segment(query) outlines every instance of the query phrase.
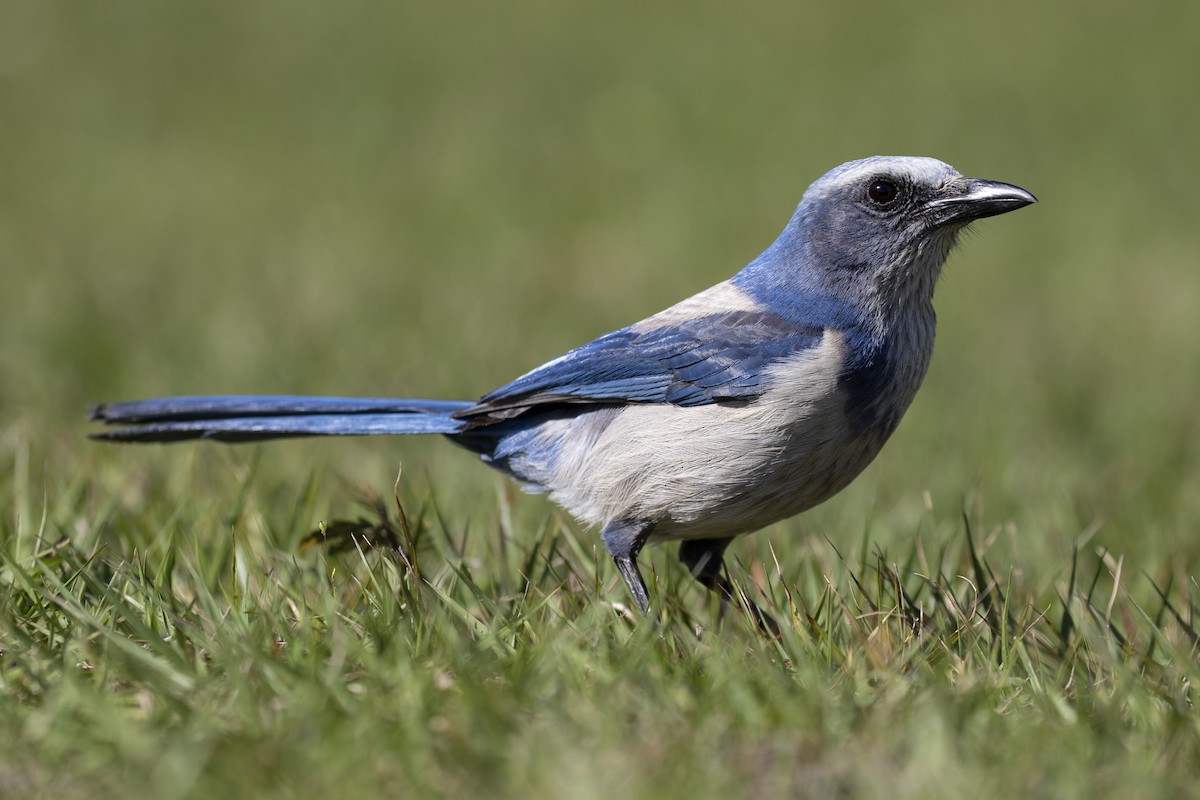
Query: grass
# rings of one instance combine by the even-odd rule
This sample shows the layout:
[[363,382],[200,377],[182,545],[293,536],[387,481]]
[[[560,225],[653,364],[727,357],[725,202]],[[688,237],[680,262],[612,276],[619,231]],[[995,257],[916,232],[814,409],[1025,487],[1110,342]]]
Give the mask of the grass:
[[[679,571],[655,561],[660,620],[641,624],[625,610],[613,571],[594,547],[551,518],[538,532],[481,537],[449,527],[433,502],[390,513],[386,504],[369,507],[355,529],[376,535],[335,539],[330,525],[307,548],[273,544],[249,476],[246,504],[225,537],[168,541],[122,554],[105,542],[83,550],[58,531],[40,530],[28,559],[5,552],[4,684],[7,701],[4,785],[10,794],[100,794],[322,796],[330,794],[645,795],[664,790],[703,797],[747,793],[810,796],[1008,794],[1070,798],[1099,790],[1116,797],[1182,796],[1196,780],[1194,585],[1164,586],[1087,547],[1054,586],[1032,587],[1012,569],[1000,573],[982,537],[964,520],[963,535],[929,553],[920,537],[897,559],[877,551],[850,562],[829,543],[816,544],[806,558],[776,557],[766,543],[731,568],[741,587],[781,617],[779,638],[759,636],[747,618],[705,599]],[[108,518],[102,528],[155,523],[153,512],[128,521]]]
[[[128,2],[89,7],[11,2],[0,39],[0,493],[0,796],[489,796],[1177,797],[1195,795],[1200,763],[1195,694],[1200,512],[1200,337],[1196,337],[1200,111],[1194,102],[1196,8],[1072,2],[1044,8],[900,5],[872,10],[711,4],[589,6],[579,3],[340,5],[267,2],[226,7]],[[260,447],[116,448],[86,441],[88,402],[188,392],[290,392],[473,397],[575,344],[650,313],[727,276],[771,240],[806,184],[835,163],[874,152],[934,154],[973,174],[1028,186],[1042,202],[976,228],[953,258],[938,296],[940,334],[932,371],[900,429],[871,469],[832,502],[733,545],[731,578],[782,625],[774,640],[692,584],[667,546],[644,553],[659,618],[640,624],[626,613],[627,595],[592,533],[437,440],[300,441]]]

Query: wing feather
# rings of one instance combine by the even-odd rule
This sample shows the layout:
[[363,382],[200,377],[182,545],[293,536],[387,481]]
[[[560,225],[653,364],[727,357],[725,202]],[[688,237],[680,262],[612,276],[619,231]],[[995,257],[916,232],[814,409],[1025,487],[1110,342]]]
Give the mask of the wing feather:
[[538,405],[570,403],[670,403],[683,406],[702,405],[723,401],[753,399],[767,389],[770,380],[768,370],[773,363],[818,345],[825,329],[814,325],[799,325],[769,311],[756,309],[714,313],[647,329],[640,325],[612,332],[570,352],[484,396],[477,405],[454,413],[479,425],[510,418]]

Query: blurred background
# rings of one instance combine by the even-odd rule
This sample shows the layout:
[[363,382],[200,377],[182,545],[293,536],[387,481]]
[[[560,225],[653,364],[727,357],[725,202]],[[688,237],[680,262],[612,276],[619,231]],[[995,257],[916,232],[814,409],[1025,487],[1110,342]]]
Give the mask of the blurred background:
[[[572,346],[644,316],[729,276],[773,240],[809,183],[835,164],[874,153],[936,156],[975,176],[1014,182],[1039,196],[1038,206],[977,225],[950,261],[937,298],[941,329],[932,370],[904,424],[874,466],[845,494],[763,539],[799,552],[822,536],[851,548],[903,546],[915,533],[940,544],[961,533],[964,508],[1019,570],[1052,563],[1045,580],[1060,578],[1073,543],[1088,540],[1147,568],[1169,561],[1191,570],[1200,552],[1200,258],[1200,48],[1200,5],[1096,2],[969,4],[588,3],[523,0],[513,3],[63,3],[7,0],[0,36],[0,471],[18,504],[3,513],[19,525],[79,509],[77,498],[135,513],[151,494],[178,507],[232,508],[252,462],[260,490],[292,503],[314,479],[314,521],[346,510],[353,485],[388,493],[402,463],[407,493],[436,493],[451,524],[488,526],[508,485],[443,442],[389,439],[287,443],[265,447],[120,448],[87,442],[87,403],[176,393],[314,393],[473,398]],[[555,514],[541,498],[514,499],[523,521]],[[58,520],[84,537],[87,524]]]

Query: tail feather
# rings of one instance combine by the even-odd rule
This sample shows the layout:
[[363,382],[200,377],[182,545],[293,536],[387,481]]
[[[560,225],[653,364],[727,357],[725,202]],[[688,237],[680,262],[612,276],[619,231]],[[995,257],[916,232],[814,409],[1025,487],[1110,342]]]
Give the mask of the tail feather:
[[91,419],[108,425],[125,426],[92,434],[92,438],[120,442],[164,442],[203,438],[229,442],[242,442],[276,438],[330,435],[357,435],[455,433],[462,429],[462,422],[451,417],[454,412],[472,406],[470,402],[412,399],[364,398],[254,395],[250,396],[214,396],[174,397],[97,405],[90,410]]

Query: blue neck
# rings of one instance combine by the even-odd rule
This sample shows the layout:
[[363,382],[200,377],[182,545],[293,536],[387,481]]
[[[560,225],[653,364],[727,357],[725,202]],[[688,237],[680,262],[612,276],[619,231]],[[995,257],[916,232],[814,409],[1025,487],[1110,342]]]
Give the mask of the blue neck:
[[[794,219],[774,243],[733,277],[730,282],[767,309],[796,324],[838,330],[850,335],[873,333],[878,336],[873,315],[862,298],[853,296],[855,287],[861,294],[861,283],[852,288],[847,280],[838,280],[839,270],[824,270],[816,266],[821,263],[811,243],[794,230],[796,220]],[[846,275],[860,279],[859,275]]]
[[853,286],[837,277],[862,278],[844,269],[823,270],[815,266],[822,263],[813,245],[795,231],[796,219],[772,245],[731,279],[732,283],[765,307],[798,325],[817,327],[839,331],[848,350],[838,382],[847,393],[847,410],[857,429],[881,433],[885,438],[898,423],[899,415],[881,401],[896,375],[896,367],[888,332],[874,313],[869,298],[861,296],[862,283]]

